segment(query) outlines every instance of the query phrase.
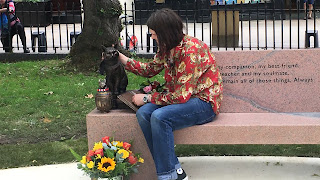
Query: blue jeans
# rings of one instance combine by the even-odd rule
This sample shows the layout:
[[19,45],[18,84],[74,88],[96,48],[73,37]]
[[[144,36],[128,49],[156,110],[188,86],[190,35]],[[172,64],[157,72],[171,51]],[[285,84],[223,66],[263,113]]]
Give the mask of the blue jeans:
[[175,154],[174,145],[174,140],[173,131],[195,125],[198,125],[213,121],[215,114],[212,108],[211,104],[197,98],[191,98],[188,102],[181,104],[175,104],[164,106],[148,103],[139,108],[136,114],[139,124],[143,132],[148,145],[150,151],[153,157],[156,167],[158,178],[158,180],[167,180],[176,179],[177,177],[176,169],[181,167],[177,157]]
[[314,2],[314,0],[308,0],[304,0],[304,4],[305,3],[308,1],[308,4],[313,4]]

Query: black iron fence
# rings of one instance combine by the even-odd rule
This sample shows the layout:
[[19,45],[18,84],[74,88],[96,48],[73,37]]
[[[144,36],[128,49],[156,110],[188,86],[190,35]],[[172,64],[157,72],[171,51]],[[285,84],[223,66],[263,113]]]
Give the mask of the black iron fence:
[[252,2],[244,3],[242,2],[238,4],[231,0],[232,3],[226,1],[220,5],[218,1],[211,5],[209,0],[195,0],[175,1],[166,0],[165,3],[157,3],[152,1],[136,0],[135,3],[124,5],[126,21],[127,23],[123,35],[126,39],[126,47],[130,49],[128,44],[132,44],[133,34],[137,37],[133,38],[138,40],[137,50],[143,52],[156,51],[148,36],[148,30],[144,25],[149,15],[157,9],[168,7],[174,9],[184,21],[185,29],[185,33],[196,37],[208,44],[214,50],[250,50],[273,49],[298,49],[303,48],[318,47],[318,23],[319,10],[318,5],[314,1],[311,19],[305,18],[310,9],[307,3],[305,10],[303,1],[297,0],[265,0],[262,4],[260,0]]
[[[156,42],[151,39],[148,28],[145,24],[148,16],[157,9],[168,7],[173,9],[180,15],[184,22],[185,28],[185,33],[198,38],[208,44],[212,50],[250,50],[273,49],[294,49],[318,47],[318,23],[319,10],[315,0],[314,8],[312,12],[312,19],[305,18],[309,10],[309,5],[305,11],[303,3],[299,1],[266,0],[262,3],[256,1],[237,4],[233,1],[232,4],[227,4],[228,0],[220,5],[218,1],[213,4],[208,0],[188,0],[172,1],[166,0],[165,3],[157,3],[153,1],[135,0],[133,3],[123,3],[123,14],[121,17],[124,27],[121,33],[122,44],[125,48],[138,53],[153,53],[157,51]],[[60,11],[60,4],[55,5],[50,2],[41,5],[39,4],[32,8],[30,4],[25,5],[16,3],[16,13],[25,27],[25,31],[27,40],[27,45],[34,53],[68,53],[77,36],[81,33],[83,20],[82,5],[73,3],[64,5],[66,9]],[[13,52],[23,52],[21,41],[16,34],[12,40]],[[1,45],[0,53],[4,52]]]

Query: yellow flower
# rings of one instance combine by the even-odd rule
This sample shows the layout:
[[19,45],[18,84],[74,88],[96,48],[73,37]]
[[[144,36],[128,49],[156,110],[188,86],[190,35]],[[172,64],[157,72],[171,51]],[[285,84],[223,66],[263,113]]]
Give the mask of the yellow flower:
[[144,163],[144,159],[140,157],[138,161],[138,162],[143,163]]
[[117,147],[123,147],[123,142],[117,141],[113,141],[112,144]]
[[122,158],[125,159],[129,157],[129,152],[123,149],[120,149],[118,152],[118,154],[122,154]]
[[95,158],[100,159],[101,159],[101,155],[99,154],[95,155],[98,157]]
[[86,162],[86,156],[82,156],[82,160],[80,162],[83,164],[87,163]]
[[98,163],[98,169],[104,172],[106,172],[111,171],[115,169],[116,164],[113,157],[112,159],[110,158],[103,157],[101,160],[102,161]]
[[92,161],[90,161],[87,165],[88,168],[92,169],[94,166],[94,162]]
[[94,151],[99,149],[103,149],[103,146],[101,141],[97,143],[95,143],[93,150]]

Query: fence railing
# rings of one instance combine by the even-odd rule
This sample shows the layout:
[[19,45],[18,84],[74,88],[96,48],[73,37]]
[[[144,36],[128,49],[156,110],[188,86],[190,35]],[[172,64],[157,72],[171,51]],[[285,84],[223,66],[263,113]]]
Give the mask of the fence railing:
[[[159,4],[155,3],[151,4],[150,1],[136,1],[133,3],[123,3],[123,14],[121,17],[124,27],[120,35],[122,40],[121,43],[125,48],[138,53],[154,53],[157,49],[156,42],[151,39],[146,24],[147,17],[154,11],[164,7],[168,7],[174,9],[184,21],[185,33],[198,38],[208,44],[212,50],[251,50],[274,49],[294,49],[318,47],[318,38],[319,10],[315,0],[314,8],[312,12],[312,19],[304,19],[308,10],[305,11],[298,2],[296,6],[290,2],[285,4],[280,0],[276,2],[272,1],[266,1],[262,3],[234,4],[219,4],[211,5],[209,1],[187,1],[167,1],[168,3]],[[70,9],[60,10],[59,4],[55,6],[51,3],[45,5],[44,9],[37,9],[29,7],[29,5],[19,6],[17,2],[16,7],[16,13],[22,22],[24,23],[27,40],[27,45],[34,53],[68,53],[77,36],[81,33],[83,25],[83,16],[81,4],[65,4]],[[12,41],[13,52],[23,52],[21,42],[16,34]],[[4,52],[1,45],[0,53]]]
[[126,48],[131,43],[130,38],[134,34],[138,40],[137,50],[144,54],[156,49],[152,42],[150,42],[147,28],[144,24],[151,13],[157,9],[164,7],[168,7],[174,9],[184,21],[185,29],[185,33],[196,37],[208,44],[212,50],[250,50],[273,49],[296,49],[314,47],[318,47],[318,36],[319,12],[318,5],[314,2],[312,14],[312,19],[304,18],[309,10],[308,3],[305,11],[303,7],[303,2],[298,1],[294,4],[290,0],[287,4],[280,0],[275,1],[271,0],[263,3],[220,4],[210,5],[210,1],[189,1],[193,3],[184,2],[178,1],[171,1],[166,4],[158,4],[145,1],[139,1],[140,6],[136,3],[128,4],[124,4],[125,14],[127,24],[122,34],[126,41]]

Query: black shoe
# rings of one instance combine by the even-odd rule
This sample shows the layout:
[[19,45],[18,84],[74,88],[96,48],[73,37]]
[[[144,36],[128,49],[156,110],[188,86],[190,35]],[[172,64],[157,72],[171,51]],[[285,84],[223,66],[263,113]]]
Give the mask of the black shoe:
[[30,51],[27,47],[25,50],[24,48],[24,53],[30,53]]
[[178,176],[177,180],[188,180],[188,177],[184,170],[181,168],[180,168],[176,170],[178,175]]

